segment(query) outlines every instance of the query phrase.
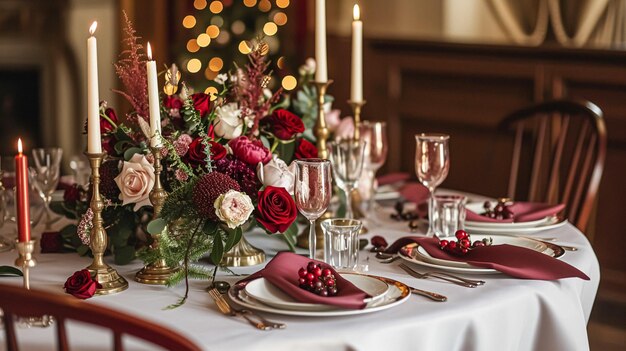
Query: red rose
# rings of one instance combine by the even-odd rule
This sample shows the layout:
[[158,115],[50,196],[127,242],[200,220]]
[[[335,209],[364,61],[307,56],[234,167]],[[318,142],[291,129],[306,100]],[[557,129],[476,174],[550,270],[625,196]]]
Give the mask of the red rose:
[[100,117],[100,126],[101,132],[102,134],[111,132],[115,129],[118,122],[118,118],[117,118],[115,110],[111,108],[106,108],[104,112],[104,113],[109,120],[101,116]]
[[266,163],[270,161],[272,157],[271,151],[263,145],[261,141],[257,140],[252,140],[245,136],[240,136],[229,141],[228,145],[229,145],[234,156],[238,159],[252,166],[256,167],[259,162]]
[[318,158],[318,151],[315,145],[305,139],[300,139],[297,143],[295,154],[295,158],[297,159]]
[[105,152],[109,155],[111,156],[115,156],[117,154],[114,147],[117,142],[116,139],[111,136],[107,137],[103,137],[102,140],[102,147]]
[[63,251],[63,242],[61,236],[59,232],[43,232],[40,241],[41,253],[59,253]]
[[264,119],[264,123],[268,124],[272,133],[279,139],[284,140],[289,140],[294,138],[296,134],[304,132],[305,128],[301,119],[294,114],[284,109],[278,109],[270,116]]
[[257,210],[258,214],[256,220],[271,233],[283,233],[292,225],[296,218],[298,213],[295,202],[289,193],[282,187],[267,186],[264,191],[259,192],[258,197],[258,203]]
[[84,269],[76,272],[69,278],[68,278],[64,285],[65,292],[74,296],[81,299],[86,299],[92,297],[95,293],[97,288],[102,288],[102,285],[92,278],[91,274],[88,269]]
[[168,109],[176,109],[180,110],[182,108],[183,104],[182,100],[179,98],[175,96],[166,96],[163,102],[164,107]]
[[202,93],[196,93],[192,95],[191,96],[194,104],[194,108],[198,111],[199,111],[200,115],[201,118],[206,116],[210,110],[211,109],[211,105],[210,96],[206,94]]
[[[205,146],[202,142],[202,137],[197,137],[199,138],[194,139],[189,146],[189,149],[185,157],[189,164],[194,168],[205,163],[206,157]],[[218,143],[213,141],[209,141],[211,148],[212,160],[216,161],[224,157],[227,153],[225,147]]]
[[77,184],[72,184],[65,189],[63,197],[64,201],[64,202],[68,203],[73,204],[80,200],[80,190]]

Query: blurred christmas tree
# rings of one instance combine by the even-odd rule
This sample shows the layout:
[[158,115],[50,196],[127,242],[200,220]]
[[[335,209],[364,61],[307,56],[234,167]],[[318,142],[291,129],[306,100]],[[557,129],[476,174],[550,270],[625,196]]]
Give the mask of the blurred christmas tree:
[[[267,44],[271,63],[271,69],[281,71],[285,65],[285,58],[280,55],[281,50],[279,32],[289,19],[285,11],[290,5],[290,0],[194,0],[189,12],[182,20],[182,25],[186,30],[189,38],[177,58],[177,62],[180,62],[184,73],[184,80],[198,91],[210,92],[210,88],[218,85],[212,81],[219,73],[224,73],[233,68],[233,62],[242,67],[247,61],[247,55],[255,45],[256,39],[262,37]],[[276,84],[281,82],[272,82]]]

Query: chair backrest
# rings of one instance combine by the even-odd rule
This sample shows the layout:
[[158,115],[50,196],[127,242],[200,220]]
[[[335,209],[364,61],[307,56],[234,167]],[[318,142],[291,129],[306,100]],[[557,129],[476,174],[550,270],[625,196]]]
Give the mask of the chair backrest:
[[[601,109],[593,103],[586,101],[555,100],[541,103],[520,109],[504,118],[499,127],[514,131],[515,135],[508,190],[508,197],[512,199],[566,204],[564,216],[582,231],[586,229],[594,206],[604,167],[607,140],[606,129]],[[524,190],[527,195],[521,195]]]
[[0,285],[0,306],[2,310],[6,341],[6,350],[11,351],[18,351],[18,345],[15,330],[14,317],[35,317],[45,315],[51,316],[55,318],[54,324],[57,329],[57,350],[69,350],[67,332],[65,324],[67,320],[74,320],[101,327],[111,330],[113,337],[113,346],[115,351],[123,351],[122,335],[124,334],[136,337],[168,350],[183,351],[197,351],[201,349],[183,336],[173,331],[151,322],[114,310],[89,303],[70,296],[35,290],[28,290],[18,286]]

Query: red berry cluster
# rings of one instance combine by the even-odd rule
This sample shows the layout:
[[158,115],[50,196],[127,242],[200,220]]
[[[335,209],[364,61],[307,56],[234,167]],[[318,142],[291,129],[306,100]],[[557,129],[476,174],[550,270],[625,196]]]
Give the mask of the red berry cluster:
[[468,253],[471,249],[479,247],[487,246],[491,245],[491,238],[486,238],[482,240],[477,240],[472,243],[469,235],[466,231],[462,230],[457,230],[455,234],[457,241],[440,240],[439,245],[441,249],[447,252],[457,255],[463,255]]
[[484,210],[483,216],[489,217],[489,218],[502,220],[503,219],[510,219],[514,218],[514,214],[506,204],[507,199],[500,199],[496,205],[492,210],[490,201],[485,202],[483,206]]
[[322,267],[314,262],[309,262],[306,269],[303,267],[298,270],[299,280],[298,280],[300,288],[304,289],[324,297],[337,295],[338,291],[336,284],[336,279],[331,270],[327,268],[322,269]]

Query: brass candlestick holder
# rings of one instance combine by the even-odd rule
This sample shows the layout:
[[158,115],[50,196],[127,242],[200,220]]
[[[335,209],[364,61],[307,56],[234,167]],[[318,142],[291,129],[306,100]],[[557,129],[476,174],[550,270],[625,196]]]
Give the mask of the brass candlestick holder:
[[[25,289],[30,289],[30,269],[36,266],[36,261],[33,256],[35,244],[34,240],[23,242],[17,242],[16,246],[18,251],[19,256],[15,261],[15,266],[22,268],[23,278],[23,285]],[[27,327],[48,327],[52,325],[54,321],[54,317],[47,315],[43,315],[41,316],[37,316],[21,317],[17,320],[18,324]]]
[[354,139],[359,141],[360,137],[361,112],[362,107],[366,104],[366,100],[360,101],[356,101],[348,100],[348,104],[350,105],[353,112],[354,124]]
[[327,140],[329,136],[329,130],[327,126],[325,118],[324,105],[324,99],[328,86],[334,81],[330,80],[326,82],[313,82],[316,88],[318,100],[318,116],[316,124],[314,131],[317,141],[317,145],[318,153],[319,158],[326,159],[328,158],[328,151],[326,145]]
[[118,293],[128,288],[128,282],[122,277],[118,273],[115,269],[104,263],[103,256],[107,247],[107,235],[103,226],[102,211],[105,206],[99,191],[100,179],[99,169],[105,154],[103,153],[85,153],[89,160],[92,172],[90,177],[92,190],[92,196],[90,204],[90,208],[93,213],[93,226],[90,237],[90,246],[93,256],[93,261],[87,268],[95,279],[100,283],[102,287],[96,290],[96,295],[104,295]]
[[[135,280],[140,283],[154,285],[165,285],[169,279],[178,269],[169,267],[163,258],[159,257],[156,261],[144,266],[140,271],[136,273]],[[151,151],[154,157],[154,166],[155,182],[152,190],[149,195],[150,200],[153,206],[153,219],[157,219],[167,197],[167,193],[163,188],[160,177],[162,171],[161,156],[162,147],[151,147]],[[160,234],[152,235],[153,242],[151,246],[151,250],[158,250],[159,240]]]

